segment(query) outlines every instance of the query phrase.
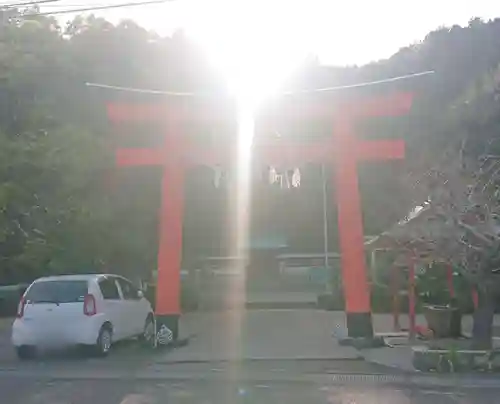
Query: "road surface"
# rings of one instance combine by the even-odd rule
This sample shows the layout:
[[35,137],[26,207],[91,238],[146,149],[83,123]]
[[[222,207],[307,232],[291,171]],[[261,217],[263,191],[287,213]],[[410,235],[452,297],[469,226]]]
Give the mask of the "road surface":
[[56,380],[33,380],[20,377],[1,377],[0,382],[0,390],[2,394],[2,402],[10,403],[29,404],[156,404],[162,403],[177,404],[237,404],[241,403],[276,404],[314,404],[318,403],[337,404],[444,404],[461,403],[488,404],[498,403],[499,389],[472,389],[466,390],[407,387],[376,386],[370,385],[333,385],[313,383],[288,383],[284,382],[256,383],[232,381],[212,381],[194,380],[186,382],[180,382],[156,380]]
[[[290,352],[303,359],[298,360],[292,355],[285,359],[271,355],[264,360],[250,360],[242,358],[235,362],[229,362],[219,355],[217,360],[196,361],[189,355],[176,356],[175,352],[145,351],[131,341],[116,347],[108,358],[83,358],[77,354],[44,356],[33,362],[21,363],[15,357],[9,342],[7,326],[0,334],[0,403],[33,404],[116,404],[184,403],[211,404],[317,403],[340,404],[397,404],[497,403],[500,395],[500,385],[496,379],[486,387],[473,388],[461,378],[448,385],[429,383],[419,386],[399,374],[390,374],[390,370],[347,358],[331,360],[330,328],[334,322],[316,328],[309,325],[313,321],[325,324],[325,315],[312,316],[308,311],[301,314],[278,312],[272,319],[267,313],[246,315],[252,326],[246,328],[253,341],[243,338],[239,341],[259,354],[278,351],[284,354]],[[202,326],[198,337],[186,349],[187,354],[204,347],[211,351],[215,345],[206,342],[219,339],[213,330],[204,327],[212,321],[196,322]],[[319,360],[312,350],[317,349],[316,344],[324,343],[324,360]],[[312,335],[304,342],[294,334],[300,332]],[[292,323],[288,331],[280,322]],[[382,381],[368,375],[380,373]],[[289,347],[275,347],[276,341]],[[295,347],[300,347],[305,353],[298,352]],[[278,330],[271,328],[278,323]]]

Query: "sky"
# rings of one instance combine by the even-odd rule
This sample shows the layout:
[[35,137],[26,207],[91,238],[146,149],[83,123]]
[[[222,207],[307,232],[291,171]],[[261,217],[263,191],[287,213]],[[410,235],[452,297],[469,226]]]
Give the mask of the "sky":
[[[465,24],[473,17],[491,18],[500,17],[500,0],[422,0],[418,1],[386,0],[352,0],[344,1],[322,0],[174,0],[165,4],[141,6],[103,11],[95,13],[114,21],[126,18],[134,19],[142,25],[167,36],[179,28],[185,28],[192,36],[213,53],[232,53],[239,56],[249,53],[253,55],[261,53],[265,55],[282,52],[291,57],[308,51],[317,55],[322,63],[328,65],[342,65],[361,64],[389,57],[400,48],[423,39],[428,32],[444,25]],[[62,0],[41,9],[47,11],[67,8],[71,5],[82,6],[125,3],[135,0]]]

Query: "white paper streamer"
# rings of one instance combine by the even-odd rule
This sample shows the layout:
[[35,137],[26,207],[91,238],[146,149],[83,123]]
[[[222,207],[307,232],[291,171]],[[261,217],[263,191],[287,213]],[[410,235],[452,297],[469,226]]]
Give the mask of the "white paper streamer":
[[295,168],[293,173],[292,180],[292,186],[295,187],[295,188],[300,186],[301,178],[300,170],[297,168]]
[[276,183],[278,180],[278,174],[275,168],[274,167],[270,167],[269,172],[269,182],[271,185]]
[[[301,182],[301,174],[299,168],[287,169],[283,171],[278,171],[277,167],[269,167],[267,170],[267,180],[270,185],[279,184],[280,188],[290,189],[299,187]],[[223,169],[219,166],[213,167],[214,173],[214,185],[217,189],[225,185],[230,186],[230,177],[228,171]],[[257,179],[261,181],[265,179],[266,173],[259,171],[254,173],[258,178]]]

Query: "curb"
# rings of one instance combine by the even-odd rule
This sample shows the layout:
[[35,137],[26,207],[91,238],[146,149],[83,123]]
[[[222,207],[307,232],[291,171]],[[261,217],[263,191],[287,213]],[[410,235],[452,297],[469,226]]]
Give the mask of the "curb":
[[[251,377],[244,375],[236,378],[232,374],[230,378],[241,383],[254,383],[258,384],[281,383],[324,384],[329,385],[370,385],[410,386],[467,389],[476,388],[498,389],[498,377],[465,377],[461,376],[451,377],[441,376],[409,375],[405,376],[399,375],[365,374],[304,374],[287,376],[264,375],[260,371],[258,377]],[[47,372],[42,375],[38,372],[14,371],[0,371],[0,377],[20,377],[28,379],[49,380],[118,380],[143,381],[150,380],[198,382],[227,382],[228,376],[220,373],[214,376],[206,373],[172,374],[167,374],[156,372],[141,372],[137,373],[121,372]]]
[[[372,357],[371,353],[379,351],[382,348],[373,348],[371,349],[364,349],[358,350],[358,355],[359,353],[361,359],[370,364],[384,367],[392,371],[402,372],[407,375],[412,375],[417,374],[420,372],[413,367],[411,360],[408,366],[404,366],[388,361],[377,358]],[[388,349],[395,350],[399,347],[391,347],[387,346],[383,349]]]
[[413,368],[407,368],[393,364],[383,362],[367,358],[365,356],[361,356],[361,359],[367,363],[374,365],[380,366],[384,367],[393,371],[395,371],[409,375],[413,375],[418,374],[421,372],[418,370]]
[[189,359],[181,360],[183,359],[175,360],[176,359],[155,360],[155,364],[165,365],[166,364],[197,364],[220,363],[234,363],[257,362],[292,362],[290,363],[304,362],[367,362],[358,352],[358,355],[351,357],[312,357],[300,356],[291,358],[289,357],[273,357],[269,356],[261,357],[254,357],[211,359]]
[[374,335],[373,337],[365,338],[356,338],[350,337],[342,338],[338,338],[338,342],[340,346],[347,346],[352,347],[358,350],[373,348],[380,348],[386,346],[385,340],[382,336]]

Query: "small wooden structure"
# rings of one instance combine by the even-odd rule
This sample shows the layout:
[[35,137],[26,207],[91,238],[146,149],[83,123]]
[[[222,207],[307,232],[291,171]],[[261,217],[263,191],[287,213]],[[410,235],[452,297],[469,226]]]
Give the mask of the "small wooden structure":
[[[368,240],[364,245],[373,252],[378,251],[391,251],[398,255],[391,268],[391,288],[393,304],[393,323],[394,331],[401,331],[399,320],[400,308],[399,296],[401,268],[408,268],[409,335],[411,339],[414,337],[417,329],[416,320],[416,265],[420,262],[428,263],[433,262],[440,262],[447,265],[446,273],[448,289],[452,300],[455,296],[455,291],[453,279],[453,268],[451,264],[443,260],[436,260],[430,253],[430,249],[418,239],[412,239],[412,231],[414,227],[419,226],[429,227],[429,231],[436,231],[431,227],[435,224],[432,220],[432,216],[428,214],[430,211],[424,208],[418,210],[407,219],[398,223],[391,229],[374,238]],[[473,288],[472,295],[474,306],[477,307],[477,293]]]

